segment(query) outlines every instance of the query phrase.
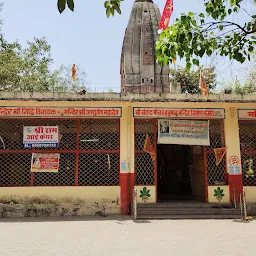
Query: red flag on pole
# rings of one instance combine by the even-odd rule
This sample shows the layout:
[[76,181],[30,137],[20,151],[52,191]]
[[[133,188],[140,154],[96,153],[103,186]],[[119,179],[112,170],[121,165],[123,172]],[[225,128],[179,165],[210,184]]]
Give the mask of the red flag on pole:
[[205,81],[203,76],[200,74],[200,79],[199,88],[202,90],[203,94],[204,95],[208,95],[209,92],[208,87]]
[[167,0],[163,11],[162,16],[160,21],[159,30],[164,30],[168,27],[169,23],[173,10],[173,0]]

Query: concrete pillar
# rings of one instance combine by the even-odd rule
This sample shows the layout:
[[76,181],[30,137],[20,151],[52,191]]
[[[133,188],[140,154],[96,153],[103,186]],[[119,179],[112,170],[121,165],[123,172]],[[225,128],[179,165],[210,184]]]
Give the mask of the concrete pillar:
[[121,214],[129,214],[130,205],[132,201],[132,193],[134,185],[135,180],[134,179],[134,128],[132,110],[132,106],[126,106],[122,108],[122,117],[120,121],[120,150],[121,148],[120,155],[120,192],[120,200]]
[[[236,200],[239,200],[239,193],[241,193],[243,188],[242,170],[241,165],[240,143],[239,134],[239,127],[237,114],[237,110],[231,106],[233,105],[229,103],[229,105],[226,109],[226,114],[224,122],[224,129],[225,139],[227,150],[226,154],[228,178],[230,194],[230,199],[232,203],[234,199],[234,189],[235,187]],[[237,159],[239,161],[234,161]]]

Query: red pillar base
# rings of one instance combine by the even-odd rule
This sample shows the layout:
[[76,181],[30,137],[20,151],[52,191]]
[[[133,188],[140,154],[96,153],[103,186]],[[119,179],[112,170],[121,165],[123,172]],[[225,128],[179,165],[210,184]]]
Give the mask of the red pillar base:
[[228,175],[229,186],[230,196],[230,201],[233,202],[234,200],[234,192],[236,196],[236,200],[239,200],[239,194],[242,193],[243,187],[243,180],[242,175]]
[[120,196],[120,200],[121,214],[130,214],[130,204],[132,203],[133,191],[135,181],[134,180],[134,173],[120,173],[120,188],[121,192]]

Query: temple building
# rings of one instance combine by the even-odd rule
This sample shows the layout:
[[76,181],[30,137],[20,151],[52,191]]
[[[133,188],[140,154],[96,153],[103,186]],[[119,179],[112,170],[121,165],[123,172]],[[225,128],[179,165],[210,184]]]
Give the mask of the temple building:
[[122,47],[120,71],[121,77],[121,93],[170,93],[169,71],[169,67],[165,66],[161,67],[156,61],[155,50],[155,44],[158,37],[158,29],[161,16],[158,6],[151,0],[137,0],[134,2],[128,25],[126,29]]
[[75,93],[18,93],[0,92],[0,217],[71,216],[125,214],[130,214],[135,218],[240,218],[245,205],[249,214],[256,214],[256,95],[210,94],[206,96],[197,94],[170,94],[169,75],[169,68],[159,66],[156,62],[154,50],[160,14],[158,7],[149,0],[135,0],[123,43],[121,62],[121,93],[86,93],[82,95]]

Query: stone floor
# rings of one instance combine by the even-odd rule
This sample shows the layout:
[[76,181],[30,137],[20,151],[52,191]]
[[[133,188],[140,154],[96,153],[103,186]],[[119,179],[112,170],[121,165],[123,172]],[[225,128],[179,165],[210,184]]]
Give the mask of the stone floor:
[[220,255],[225,256],[252,256],[256,254],[256,244],[254,240],[256,227],[256,221],[249,222],[243,222],[239,220],[147,220],[134,222],[127,217],[118,217],[89,217],[37,218],[9,219],[1,219],[0,224],[0,255],[7,256],[28,256],[32,255],[39,256],[43,255],[48,256],[58,255],[63,256],[67,255],[74,256],[102,256],[106,255],[117,256],[156,256],[160,255],[177,256],[187,255],[192,256],[216,256]]

